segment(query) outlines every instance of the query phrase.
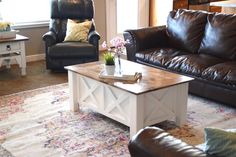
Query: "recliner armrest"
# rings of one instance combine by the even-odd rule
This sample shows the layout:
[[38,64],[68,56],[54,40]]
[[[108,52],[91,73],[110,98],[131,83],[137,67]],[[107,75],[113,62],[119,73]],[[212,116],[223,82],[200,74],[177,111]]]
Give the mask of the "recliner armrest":
[[151,27],[124,31],[123,35],[125,40],[129,40],[129,44],[126,44],[127,54],[128,60],[136,61],[135,60],[135,54],[136,52],[154,48],[161,47],[167,47],[168,45],[168,37],[166,31],[166,26],[159,26],[157,27]]
[[131,140],[129,144],[129,150],[132,157],[210,157],[201,150],[200,149],[193,146],[191,146],[172,136],[168,133],[163,130],[156,127],[146,127],[138,132]]
[[47,46],[51,46],[55,44],[56,44],[57,39],[56,38],[56,34],[51,31],[50,31],[46,33],[45,33],[42,38],[43,38],[43,39],[46,43]]
[[94,30],[95,31],[91,31],[88,35],[88,39],[89,43],[93,44],[95,46],[99,46],[97,45],[99,40],[100,40],[100,36],[98,32]]

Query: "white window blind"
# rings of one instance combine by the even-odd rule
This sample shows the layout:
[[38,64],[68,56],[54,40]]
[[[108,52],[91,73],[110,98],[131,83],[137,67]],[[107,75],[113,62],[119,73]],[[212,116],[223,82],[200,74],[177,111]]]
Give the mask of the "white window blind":
[[11,22],[17,25],[29,23],[36,23],[45,22],[49,20],[50,16],[50,0],[1,0],[0,5],[1,15],[3,20]]

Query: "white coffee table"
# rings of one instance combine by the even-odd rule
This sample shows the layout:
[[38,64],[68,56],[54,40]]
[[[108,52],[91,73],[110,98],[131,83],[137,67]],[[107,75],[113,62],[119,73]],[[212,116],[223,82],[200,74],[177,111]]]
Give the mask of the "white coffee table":
[[142,79],[136,82],[122,81],[110,79],[103,79],[99,78],[99,73],[104,67],[103,62],[95,62],[64,67],[68,70],[70,101],[71,111],[79,111],[79,105],[85,105],[104,115],[130,127],[130,137],[132,137],[137,131],[146,126],[152,125],[167,120],[175,120],[177,125],[181,125],[185,123],[186,119],[187,108],[188,82],[194,79],[185,76],[172,73],[136,63],[124,60],[122,60],[121,65],[122,65],[121,69],[124,71],[131,71],[142,72],[143,76]]

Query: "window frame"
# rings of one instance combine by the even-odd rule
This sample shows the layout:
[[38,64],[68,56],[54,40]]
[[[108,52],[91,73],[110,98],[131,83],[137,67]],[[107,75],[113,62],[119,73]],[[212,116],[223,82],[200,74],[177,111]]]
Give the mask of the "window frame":
[[[19,21],[10,20],[8,21],[13,23],[11,27],[14,29],[18,29],[31,28],[44,27],[49,26],[50,16],[49,14],[48,17],[48,18],[44,20],[45,16],[46,18],[45,13],[43,17],[42,15],[40,19],[40,16],[36,16],[39,18],[37,19],[36,17],[35,21],[32,17],[27,21],[28,20],[24,21],[25,20],[21,19],[22,21],[19,20]],[[1,4],[2,3],[5,3],[5,8],[6,6],[8,9],[9,5],[11,5],[14,1],[14,0],[9,3],[5,0],[7,2],[3,2],[2,0],[0,0],[0,6]],[[42,7],[44,3],[45,5],[45,2],[47,2],[48,7],[45,7],[49,9],[48,12],[50,15],[50,3],[49,1],[45,1],[42,3]],[[7,21],[7,17],[4,18],[4,14],[2,14],[3,12],[3,10],[1,14],[4,21]],[[29,3],[28,5],[24,5],[26,4],[24,3],[21,4],[26,6],[26,7],[22,9],[27,9],[28,6],[29,8]],[[17,13],[15,12],[10,16],[8,17],[12,17],[16,15],[17,17]],[[4,4],[2,4],[3,6],[0,7],[4,7],[4,6]],[[27,4],[27,1],[23,1],[26,2]],[[6,8],[3,9],[6,10]],[[7,14],[7,12],[4,13]],[[15,19],[17,18],[12,18]],[[24,13],[23,15],[25,15]]]
[[11,26],[13,30],[14,29],[19,29],[32,28],[47,27],[49,27],[49,20],[47,21],[39,21],[33,22],[21,23],[17,23]]
[[[110,41],[113,37],[118,36],[122,36],[122,34],[118,34],[117,31],[117,6],[116,1],[119,1],[117,0],[106,0],[106,37],[107,41]],[[138,0],[138,27],[148,27],[149,25],[149,0]]]

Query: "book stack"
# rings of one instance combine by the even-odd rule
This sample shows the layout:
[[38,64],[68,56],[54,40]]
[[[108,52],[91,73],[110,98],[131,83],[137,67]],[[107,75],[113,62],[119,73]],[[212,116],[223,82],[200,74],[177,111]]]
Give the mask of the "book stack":
[[100,78],[109,79],[121,80],[132,81],[138,81],[136,80],[141,79],[142,75],[143,74],[138,72],[130,73],[114,73],[114,75],[111,75],[107,74],[105,70],[104,70],[100,72],[99,76]]

